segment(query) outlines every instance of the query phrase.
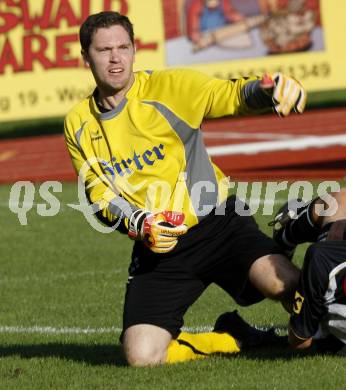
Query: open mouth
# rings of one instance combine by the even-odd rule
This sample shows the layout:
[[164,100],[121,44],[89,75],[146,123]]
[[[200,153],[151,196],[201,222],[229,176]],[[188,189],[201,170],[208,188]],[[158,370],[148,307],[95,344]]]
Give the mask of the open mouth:
[[122,73],[124,70],[121,68],[113,68],[115,69],[111,69],[110,68],[109,73],[112,74],[116,75]]

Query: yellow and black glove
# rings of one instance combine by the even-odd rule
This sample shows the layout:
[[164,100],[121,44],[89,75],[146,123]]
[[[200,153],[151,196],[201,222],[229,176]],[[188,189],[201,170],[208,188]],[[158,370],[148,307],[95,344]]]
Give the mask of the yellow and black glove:
[[272,75],[266,74],[260,79],[251,81],[246,84],[243,89],[243,98],[250,109],[261,109],[271,108],[280,116],[288,116],[292,110],[298,113],[303,113],[306,105],[307,97],[304,87],[295,79],[282,73],[275,73]]
[[156,253],[166,253],[174,249],[178,242],[178,237],[186,233],[188,228],[183,222],[185,217],[183,213],[171,211],[165,211],[154,214],[144,210],[140,209],[134,212],[129,219],[128,224],[128,236],[134,240],[141,240],[152,251]]
[[298,113],[303,113],[306,105],[307,95],[305,90],[298,80],[278,72],[272,75],[264,75],[259,86],[272,98],[273,103],[273,107],[276,113],[281,116],[288,116],[292,110]]

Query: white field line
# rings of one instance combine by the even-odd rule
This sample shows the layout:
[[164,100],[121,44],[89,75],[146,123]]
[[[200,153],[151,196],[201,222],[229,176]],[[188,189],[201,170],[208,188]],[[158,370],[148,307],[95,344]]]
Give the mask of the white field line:
[[[265,204],[271,204],[274,202],[275,206],[276,205],[282,204],[288,200],[284,198],[267,199],[257,198],[251,198],[251,202],[253,202],[264,205]],[[61,211],[74,210],[74,209],[68,206],[72,203],[69,203],[69,204],[61,203]],[[41,203],[34,203],[33,205],[30,203],[23,203],[19,206],[22,208],[24,207],[27,208],[32,206],[32,208],[36,207],[36,206]],[[0,208],[9,208],[9,202],[6,202],[0,201]],[[18,203],[14,202],[10,204],[13,207],[18,207]],[[252,185],[250,181],[249,184],[250,190]],[[247,199],[246,202],[249,202],[249,199]],[[90,205],[88,204],[84,204],[85,206]]]
[[[122,329],[119,327],[106,327],[92,328],[88,327],[84,328],[78,327],[63,327],[41,326],[33,326],[29,327],[19,326],[8,326],[2,325],[0,328],[0,334],[31,334],[54,335],[77,335],[100,334],[104,334],[121,333]],[[188,327],[183,327],[182,330],[183,331],[194,333],[205,332],[209,332],[213,329],[213,325],[204,325],[206,326]],[[257,327],[261,329],[266,329],[273,326],[273,324],[269,324],[268,326]],[[275,329],[279,330],[282,329],[286,329],[282,326],[275,326]]]
[[[27,209],[29,214],[32,210],[35,210],[38,205],[47,205],[47,202],[41,201],[43,202],[36,202],[32,203],[28,202],[21,202],[18,206],[18,202],[0,201],[0,209],[2,208],[9,209],[10,207],[15,210],[19,209],[17,208],[23,209]],[[72,203],[65,203],[58,201],[60,202],[60,206],[59,212],[62,212],[74,210],[75,209],[70,206]],[[82,202],[84,203],[76,203],[76,205],[81,206],[89,206],[89,204]]]
[[113,327],[103,328],[105,327],[95,328],[65,327],[38,326],[25,327],[23,326],[0,326],[0,334],[44,334],[42,335],[69,334],[71,335],[76,334],[93,334],[116,333],[120,333],[122,328]]
[[212,131],[205,131],[202,133],[204,139],[263,139],[263,140],[267,139],[271,139],[275,140],[280,139],[291,139],[299,137],[303,137],[306,136],[301,134],[297,135],[293,134],[267,133],[246,133],[242,132],[220,131],[216,132]]
[[210,156],[217,156],[241,154],[255,154],[265,152],[287,150],[303,150],[309,148],[324,148],[330,146],[346,146],[346,135],[334,135],[330,136],[310,136],[286,140],[277,141],[259,142],[247,143],[208,147],[207,150]]
[[47,282],[61,280],[77,279],[89,277],[96,277],[101,275],[107,278],[111,277],[122,272],[124,270],[118,269],[117,270],[107,271],[89,271],[77,272],[61,273],[55,274],[57,273],[41,274],[40,276],[32,275],[28,275],[21,277],[4,277],[0,278],[0,285],[7,283],[13,284],[11,283],[40,282],[44,281]]
[[[53,334],[68,334],[72,335],[85,334],[94,334],[117,333],[121,333],[122,329],[119,327],[104,327],[96,328],[64,327],[38,326],[27,327],[19,326],[0,326],[0,334],[31,334],[33,333],[46,335]],[[193,332],[206,332],[211,330],[213,326],[201,326],[197,327],[189,327],[183,328],[184,331]]]

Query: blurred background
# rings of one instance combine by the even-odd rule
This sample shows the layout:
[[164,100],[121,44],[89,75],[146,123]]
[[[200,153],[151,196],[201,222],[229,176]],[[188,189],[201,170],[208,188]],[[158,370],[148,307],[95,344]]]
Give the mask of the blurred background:
[[75,181],[76,177],[65,148],[63,137],[63,118],[74,105],[94,89],[93,79],[81,60],[78,36],[79,26],[89,14],[105,10],[113,10],[128,15],[134,25],[137,46],[136,69],[161,69],[169,67],[188,67],[225,79],[282,71],[300,80],[308,92],[307,113],[283,119],[272,114],[248,118],[226,118],[203,123],[205,142],[211,157],[226,173],[236,180],[313,178],[319,180],[327,178],[340,179],[346,177],[346,55],[346,25],[344,21],[346,3],[340,0],[62,0],[23,0],[19,2],[0,1],[0,183],[12,183],[19,180],[39,182],[47,180]]

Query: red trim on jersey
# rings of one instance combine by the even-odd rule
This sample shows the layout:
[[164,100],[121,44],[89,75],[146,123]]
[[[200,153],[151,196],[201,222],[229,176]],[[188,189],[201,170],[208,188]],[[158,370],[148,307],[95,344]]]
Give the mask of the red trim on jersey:
[[346,278],[345,276],[343,285],[344,291],[345,296],[346,294]]

